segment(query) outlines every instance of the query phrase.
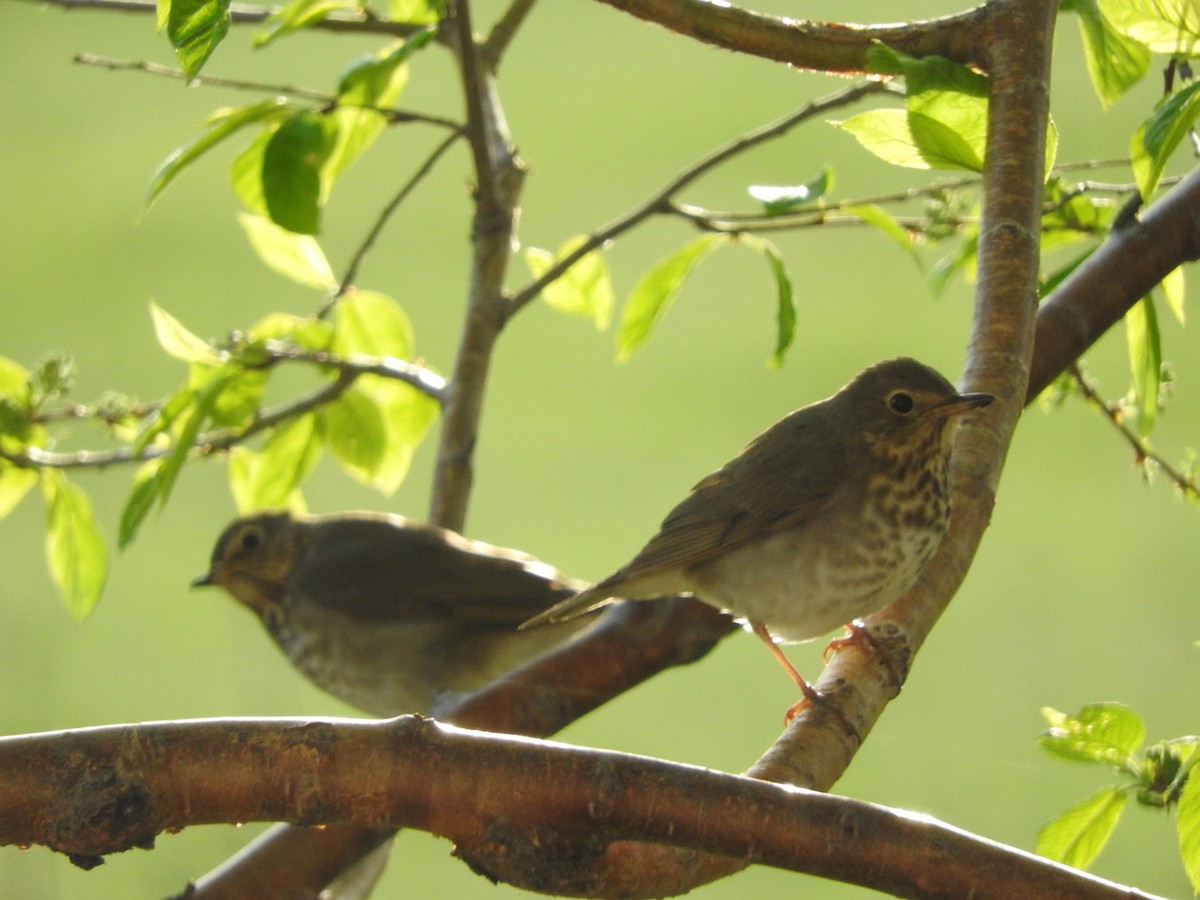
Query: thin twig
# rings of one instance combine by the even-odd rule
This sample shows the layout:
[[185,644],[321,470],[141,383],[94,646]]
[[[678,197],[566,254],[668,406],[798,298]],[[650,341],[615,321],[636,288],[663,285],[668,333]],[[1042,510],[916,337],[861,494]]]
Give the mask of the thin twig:
[[460,128],[444,139],[431,153],[417,170],[385,206],[352,257],[335,291],[318,312],[318,318],[325,318],[336,305],[339,300],[354,286],[360,268],[387,223],[400,206],[418,185],[432,170],[438,161],[464,133]]
[[527,284],[510,297],[507,313],[509,318],[534,299],[547,286],[559,278],[573,265],[585,256],[653,215],[669,211],[669,204],[675,194],[721,163],[760,144],[783,135],[801,123],[834,109],[851,104],[868,95],[890,90],[886,82],[866,81],[811,103],[781,119],[739,137],[689,165],[655,193],[636,207],[586,237],[577,247],[550,266],[542,275]]
[[[204,75],[198,75],[190,78],[180,69],[149,61],[125,60],[86,53],[77,53],[72,60],[77,63],[105,68],[111,71],[135,71],[185,81],[192,85],[218,87],[272,94],[311,100],[331,107],[337,103],[337,97],[330,93],[304,88]],[[444,117],[392,108],[361,105],[353,107],[367,109],[383,114],[392,123],[420,122],[460,131],[462,127],[460,123]]]
[[1200,487],[1195,478],[1181,471],[1170,463],[1160,454],[1152,450],[1147,441],[1125,423],[1122,404],[1107,401],[1084,375],[1077,363],[1076,364],[1071,366],[1069,371],[1079,392],[1096,406],[1130,446],[1139,462],[1151,461],[1168,476],[1179,491],[1196,499],[1200,499]]
[[[377,34],[398,37],[409,37],[424,26],[387,21],[368,14],[334,11],[324,18],[308,25],[307,29],[333,32]],[[157,3],[153,0],[33,0],[40,5],[55,6],[69,10],[80,9],[111,12],[126,12],[155,16],[157,12]],[[228,8],[231,24],[260,24],[277,12],[278,8],[235,3]]]
[[514,0],[494,25],[489,35],[480,48],[480,55],[486,68],[493,73],[497,71],[501,60],[505,51],[535,5],[536,0]]
[[[337,399],[362,375],[374,375],[406,383],[441,404],[445,399],[445,379],[424,367],[391,357],[377,358],[358,356],[342,357],[323,351],[308,351],[274,341],[267,341],[261,350],[269,357],[266,366],[287,360],[337,369],[339,374],[335,380],[299,398],[265,410],[244,428],[222,428],[199,435],[192,448],[196,455],[202,457],[225,451],[272,427],[318,408]],[[31,446],[20,452],[0,451],[0,458],[20,468],[103,468],[113,465],[140,462],[165,456],[172,448],[151,444],[136,454],[126,447],[105,451],[54,452]],[[155,404],[138,407],[151,412],[159,406]]]

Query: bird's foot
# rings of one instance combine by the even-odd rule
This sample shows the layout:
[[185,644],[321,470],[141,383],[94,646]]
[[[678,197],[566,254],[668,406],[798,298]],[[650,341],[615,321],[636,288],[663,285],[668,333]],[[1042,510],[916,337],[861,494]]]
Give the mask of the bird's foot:
[[823,661],[827,664],[833,655],[844,648],[851,647],[870,655],[879,649],[875,640],[871,635],[869,628],[862,620],[856,619],[845,625],[847,632],[844,636],[833,639],[824,650]]

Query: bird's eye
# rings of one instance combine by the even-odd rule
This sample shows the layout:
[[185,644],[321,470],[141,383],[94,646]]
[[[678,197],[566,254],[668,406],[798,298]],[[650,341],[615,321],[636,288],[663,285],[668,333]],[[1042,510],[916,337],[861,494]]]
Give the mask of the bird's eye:
[[911,395],[902,391],[897,391],[890,395],[887,401],[890,409],[894,412],[901,415],[906,415],[912,411],[914,407],[914,402]]
[[247,529],[242,535],[240,543],[242,551],[251,551],[258,547],[262,541],[262,535],[259,529],[255,528]]

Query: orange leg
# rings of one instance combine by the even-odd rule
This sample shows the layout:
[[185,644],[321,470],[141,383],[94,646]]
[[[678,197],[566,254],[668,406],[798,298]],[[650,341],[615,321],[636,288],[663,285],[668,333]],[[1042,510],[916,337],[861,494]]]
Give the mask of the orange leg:
[[803,678],[786,657],[762,623],[753,621],[749,623],[753,632],[761,638],[777,661],[781,664],[800,689],[803,695],[802,699],[787,710],[785,714],[785,723],[789,723],[799,712],[811,703],[820,703],[823,699],[820,693],[808,682]]

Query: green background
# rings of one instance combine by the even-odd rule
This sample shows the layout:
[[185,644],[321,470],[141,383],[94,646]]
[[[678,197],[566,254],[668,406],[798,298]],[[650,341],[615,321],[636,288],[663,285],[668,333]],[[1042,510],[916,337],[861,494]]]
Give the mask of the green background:
[[[1035,745],[1044,704],[1071,712],[1088,701],[1123,701],[1143,713],[1152,740],[1194,732],[1200,664],[1195,590],[1197,514],[1163,480],[1148,489],[1134,472],[1126,445],[1078,401],[1050,415],[1031,409],[1018,430],[989,532],[963,589],[837,790],[850,796],[917,811],[1027,849],[1043,821],[1103,784],[1104,772],[1052,759]],[[583,579],[603,576],[630,557],[689,486],[787,411],[833,391],[868,362],[910,354],[958,377],[971,309],[970,287],[960,282],[935,301],[918,271],[896,246],[868,229],[817,229],[778,237],[797,287],[800,332],[784,369],[765,368],[774,338],[774,292],[766,264],[745,248],[726,249],[704,262],[651,342],[627,364],[614,365],[612,337],[535,304],[510,326],[497,354],[483,426],[468,535],[531,552]],[[4,149],[0,178],[0,353],[31,367],[49,349],[75,356],[81,401],[113,388],[153,400],[177,386],[184,369],[157,349],[146,305],[152,298],[198,334],[217,339],[275,309],[307,314],[321,299],[259,265],[236,223],[226,174],[237,140],[186,173],[147,214],[141,204],[151,171],[171,149],[191,139],[214,107],[248,103],[256,96],[72,64],[75,51],[173,62],[146,15],[71,12],[0,0],[0,103]],[[92,618],[72,623],[43,565],[44,509],[35,493],[0,528],[0,731],[13,734],[125,722],[210,716],[337,715],[352,712],[297,677],[249,616],[217,592],[189,593],[220,529],[235,513],[219,462],[187,468],[169,505],[113,563],[106,593]],[[541,3],[502,67],[502,93],[515,138],[530,167],[520,233],[525,244],[552,247],[627,210],[708,149],[845,83],[695,44],[595,3]],[[697,665],[667,673],[574,725],[562,738],[740,772],[774,741],[795,690],[753,638],[736,635]],[[421,356],[446,373],[457,341],[467,249],[467,152],[460,146],[389,227],[358,282],[396,297],[413,317]],[[0,849],[0,896],[88,898],[161,897],[224,860],[262,827],[195,827],[85,873],[44,849]],[[686,192],[683,199],[716,208],[746,207],[745,185],[800,183],[831,162],[841,197],[866,196],[925,177],[875,163],[848,137],[818,122],[735,162]],[[1074,21],[1058,29],[1053,108],[1062,137],[1059,160],[1119,157],[1159,88],[1157,74],[1105,114],[1085,79]],[[327,213],[323,245],[340,270],[370,221],[441,134],[420,127],[392,130],[345,179]],[[379,46],[372,38],[304,35],[252,52],[248,28],[234,28],[207,73],[328,90],[349,60]],[[1095,871],[1170,896],[1188,895],[1168,814],[1130,809]],[[382,897],[509,897],[450,858],[448,842],[409,832],[397,848]],[[314,512],[368,507],[425,515],[433,441],[421,448],[410,480],[390,499],[369,493],[324,460],[306,495]],[[1171,458],[1193,441],[1200,402],[1200,353],[1164,310],[1165,356],[1177,364],[1177,392],[1154,437]],[[759,867],[691,894],[698,898],[797,896],[846,899],[868,892]],[[678,221],[655,220],[617,243],[609,255],[618,294],[693,233]],[[460,117],[456,74],[438,48],[420,55],[401,106]],[[763,3],[762,11],[873,22],[952,12],[944,3]],[[132,469],[79,474],[111,542]],[[1088,357],[1110,397],[1128,385],[1121,328]],[[800,670],[816,677],[823,641],[789,651]],[[97,446],[93,433],[79,425],[61,447]],[[476,20],[486,26],[504,4],[477,2]]]

